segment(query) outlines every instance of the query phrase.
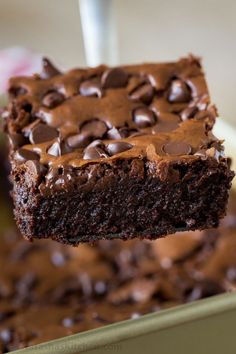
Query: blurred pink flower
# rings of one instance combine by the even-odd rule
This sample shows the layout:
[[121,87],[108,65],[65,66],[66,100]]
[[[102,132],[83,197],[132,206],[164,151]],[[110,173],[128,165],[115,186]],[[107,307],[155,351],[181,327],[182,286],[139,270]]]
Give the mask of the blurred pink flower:
[[40,71],[41,67],[41,56],[30,51],[24,48],[18,47],[14,47],[10,48],[7,48],[3,50],[0,50],[0,94],[4,94],[7,90],[9,78],[12,76],[29,75]]

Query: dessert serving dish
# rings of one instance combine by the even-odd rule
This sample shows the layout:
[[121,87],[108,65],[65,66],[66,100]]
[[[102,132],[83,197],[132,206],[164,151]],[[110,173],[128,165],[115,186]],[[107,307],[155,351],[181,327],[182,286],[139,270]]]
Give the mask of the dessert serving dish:
[[44,354],[48,353],[67,354],[77,354],[81,353],[98,354],[108,353],[111,354],[115,352],[125,354],[135,353],[140,354],[146,352],[150,354],[164,353],[166,354],[175,353],[179,354],[183,353],[202,354],[215,353],[220,354],[223,352],[230,354],[235,352],[235,344],[234,340],[235,336],[234,330],[236,314],[236,294],[226,294],[215,296],[206,300],[202,300],[186,305],[181,306],[168,310],[164,310],[157,314],[146,315],[136,320],[131,320],[119,323],[102,328],[71,336],[14,352],[21,354]]

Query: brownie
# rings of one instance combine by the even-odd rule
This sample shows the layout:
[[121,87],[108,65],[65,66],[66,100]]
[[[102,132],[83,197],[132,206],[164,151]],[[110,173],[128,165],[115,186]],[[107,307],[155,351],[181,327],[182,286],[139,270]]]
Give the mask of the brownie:
[[215,107],[211,104],[205,78],[198,58],[190,56],[173,63],[130,65],[112,68],[103,65],[95,68],[85,69],[76,69],[63,73],[53,66],[49,60],[43,59],[43,73],[28,77],[11,78],[9,87],[10,103],[4,115],[11,146],[10,158],[12,167],[13,196],[16,222],[21,232],[27,239],[40,238],[50,238],[68,244],[76,245],[80,242],[95,241],[101,239],[130,239],[136,237],[153,239],[182,230],[192,230],[216,227],[224,215],[233,174],[224,155],[222,142],[211,133],[217,115]]
[[144,314],[158,312],[164,309],[230,291],[236,291],[236,196],[234,196],[227,217],[223,220],[219,229],[181,233],[156,241],[131,240],[126,242],[119,240],[97,242],[92,246],[88,244],[81,244],[77,249],[46,240],[36,240],[32,243],[25,242],[14,228],[1,233],[0,252],[0,262],[2,266],[0,276],[0,353],[40,343],[128,319],[135,319]]

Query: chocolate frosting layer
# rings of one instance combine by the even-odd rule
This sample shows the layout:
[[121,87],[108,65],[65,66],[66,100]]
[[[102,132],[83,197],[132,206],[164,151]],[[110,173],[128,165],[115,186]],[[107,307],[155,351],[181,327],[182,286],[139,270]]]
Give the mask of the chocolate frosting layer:
[[[192,56],[173,63],[132,65],[112,68],[103,65],[92,69],[76,69],[62,73],[51,64],[48,60],[44,60],[43,73],[30,77],[15,77],[10,80],[9,92],[11,100],[7,111],[8,131],[15,155],[16,162],[21,163],[29,159],[39,160],[42,165],[51,169],[70,167],[77,168],[92,163],[111,163],[115,160],[120,159],[138,158],[157,162],[164,159],[168,161],[178,160],[181,156],[187,159],[198,159],[208,155],[208,150],[214,145],[219,157],[223,148],[211,132],[216,116],[216,110],[210,103],[208,91],[199,59]],[[27,154],[26,150],[32,152]]]

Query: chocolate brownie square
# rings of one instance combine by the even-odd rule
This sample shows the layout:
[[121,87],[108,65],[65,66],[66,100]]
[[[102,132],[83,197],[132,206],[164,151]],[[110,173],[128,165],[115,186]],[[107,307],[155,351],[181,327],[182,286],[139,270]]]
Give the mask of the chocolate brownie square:
[[136,237],[153,239],[182,230],[192,230],[216,227],[220,218],[224,216],[233,174],[224,155],[222,142],[213,135],[212,130],[217,115],[215,107],[211,104],[205,78],[198,58],[190,56],[176,62],[170,63],[131,65],[112,68],[102,65],[96,68],[76,69],[63,73],[54,67],[47,59],[43,59],[43,72],[32,77],[15,77],[10,80],[9,90],[10,100],[5,118],[11,147],[10,158],[12,167],[13,197],[15,208],[15,217],[20,230],[27,239],[40,238],[51,238],[60,242],[75,245],[81,242],[95,241],[101,239],[130,239]]

